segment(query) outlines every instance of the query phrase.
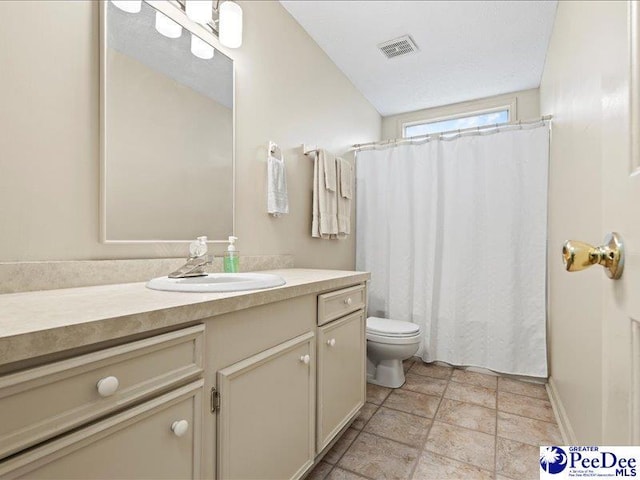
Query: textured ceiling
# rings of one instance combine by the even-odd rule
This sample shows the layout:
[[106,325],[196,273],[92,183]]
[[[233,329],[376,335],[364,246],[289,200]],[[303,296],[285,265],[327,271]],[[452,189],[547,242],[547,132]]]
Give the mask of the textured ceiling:
[[[496,95],[539,86],[557,5],[557,1],[378,1],[280,0],[282,4],[381,114],[389,115]],[[388,59],[376,48],[378,44],[407,34],[412,37],[420,50],[415,54]]]

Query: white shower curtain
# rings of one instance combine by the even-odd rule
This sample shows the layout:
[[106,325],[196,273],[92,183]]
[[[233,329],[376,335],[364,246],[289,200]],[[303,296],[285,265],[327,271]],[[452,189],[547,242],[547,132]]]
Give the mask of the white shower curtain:
[[423,328],[423,339],[418,354],[426,361],[442,361],[455,365],[483,367],[499,372],[546,378],[546,262],[547,184],[549,135],[548,124],[540,127],[434,141],[418,145],[402,145],[386,149],[360,151],[357,156],[357,269],[372,272],[369,294],[369,315],[414,322]]

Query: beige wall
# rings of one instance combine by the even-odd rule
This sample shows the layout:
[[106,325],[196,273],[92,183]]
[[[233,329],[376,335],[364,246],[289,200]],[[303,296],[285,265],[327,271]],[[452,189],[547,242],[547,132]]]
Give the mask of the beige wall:
[[[237,56],[237,83],[236,98],[238,110],[237,137],[238,208],[237,225],[241,243],[240,248],[244,253],[291,253],[295,255],[296,266],[331,268],[355,268],[355,234],[343,242],[312,239],[310,235],[313,163],[301,153],[301,143],[316,144],[339,154],[362,139],[379,140],[381,117],[277,1],[240,2],[244,10],[244,43]],[[275,140],[283,149],[287,162],[290,215],[275,219],[264,214],[266,193],[264,180],[266,141]]]
[[611,91],[620,81],[620,73],[614,78],[607,72],[616,70],[626,77],[627,2],[585,2],[559,2],[555,23],[540,89],[541,114],[553,114],[550,166],[549,204],[549,299],[550,373],[558,395],[579,444],[615,444],[624,442],[623,429],[618,429],[617,438],[608,438],[604,428],[607,420],[603,414],[607,409],[607,388],[603,386],[603,322],[611,321],[604,313],[603,292],[612,285],[601,270],[594,268],[568,277],[561,263],[560,250],[562,243],[569,238],[599,243],[607,229],[603,199],[602,173],[607,158],[603,154],[604,132],[607,127],[607,116],[612,108],[621,108],[610,100],[620,95],[616,92],[611,96]]
[[419,110],[382,118],[382,139],[402,138],[402,123],[431,119],[435,119],[458,114],[462,112],[469,112],[507,105],[513,102],[516,107],[516,114],[512,120],[527,120],[539,117],[539,89],[531,89],[465,102]]
[[[185,255],[186,246],[152,245],[106,245],[98,243],[99,207],[99,47],[97,2],[4,2],[0,2],[0,66],[0,128],[0,261],[160,257]],[[244,12],[244,44],[236,52],[236,89],[237,233],[242,254],[294,253],[297,266],[353,267],[355,238],[343,242],[311,240],[310,225],[312,169],[310,161],[299,153],[299,143],[314,143],[340,153],[353,143],[379,140],[381,117],[278,2],[270,1],[241,2]],[[287,159],[291,214],[279,219],[269,218],[265,212],[266,143],[271,139],[281,144]]]

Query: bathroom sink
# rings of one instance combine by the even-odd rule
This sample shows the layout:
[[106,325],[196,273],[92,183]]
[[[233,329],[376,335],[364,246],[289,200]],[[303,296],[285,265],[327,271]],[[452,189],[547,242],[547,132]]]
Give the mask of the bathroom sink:
[[159,277],[151,280],[146,284],[147,288],[166,291],[189,292],[230,292],[270,288],[285,285],[286,281],[281,277],[275,274],[257,273],[211,273],[203,276],[182,278]]

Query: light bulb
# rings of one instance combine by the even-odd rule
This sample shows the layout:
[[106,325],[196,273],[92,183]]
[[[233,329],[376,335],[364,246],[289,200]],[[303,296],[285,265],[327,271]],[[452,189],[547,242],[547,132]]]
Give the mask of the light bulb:
[[243,15],[241,7],[236,3],[232,1],[226,1],[219,6],[220,13],[219,16],[219,39],[222,44],[230,48],[236,48],[240,47],[242,43]]
[[206,24],[213,20],[212,19],[213,0],[186,0],[186,13],[189,19],[193,21],[202,24]]
[[111,0],[113,4],[120,9],[126,12],[131,13],[137,13],[141,11],[142,0]]
[[165,36],[169,38],[177,38],[181,37],[182,33],[182,27],[177,23],[159,11],[156,11],[155,22],[155,27],[158,32]]
[[192,34],[191,37],[191,52],[197,57],[203,59],[209,59],[213,58],[214,54],[214,48],[196,35]]

